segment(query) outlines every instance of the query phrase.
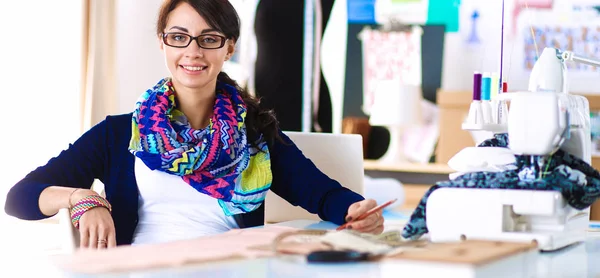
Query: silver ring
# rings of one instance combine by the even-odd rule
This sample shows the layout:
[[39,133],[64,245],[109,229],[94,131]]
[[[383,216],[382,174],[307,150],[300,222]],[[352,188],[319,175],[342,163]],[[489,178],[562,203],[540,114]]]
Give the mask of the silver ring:
[[107,240],[105,239],[100,239],[96,242],[99,244],[106,244],[107,242]]

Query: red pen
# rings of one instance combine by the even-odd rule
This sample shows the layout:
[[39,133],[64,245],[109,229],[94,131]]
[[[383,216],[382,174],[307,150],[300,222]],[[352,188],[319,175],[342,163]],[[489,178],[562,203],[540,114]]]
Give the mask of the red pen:
[[355,219],[340,226],[335,231],[339,231],[344,229],[350,224],[354,222],[362,220],[366,218],[372,214],[383,210],[386,207],[392,204],[397,201],[397,199],[393,199],[383,204],[371,209],[368,211],[364,213]]

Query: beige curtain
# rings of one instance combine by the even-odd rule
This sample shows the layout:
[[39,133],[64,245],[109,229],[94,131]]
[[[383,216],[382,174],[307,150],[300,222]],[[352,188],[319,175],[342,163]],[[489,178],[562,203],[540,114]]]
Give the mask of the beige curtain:
[[115,113],[117,101],[116,96],[116,65],[115,42],[116,0],[84,0],[83,11],[83,42],[81,80],[81,129],[83,133],[94,125],[103,120],[107,115]]

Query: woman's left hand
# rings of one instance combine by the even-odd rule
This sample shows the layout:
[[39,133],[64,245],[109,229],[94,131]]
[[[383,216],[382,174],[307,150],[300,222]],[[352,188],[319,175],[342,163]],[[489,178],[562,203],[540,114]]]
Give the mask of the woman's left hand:
[[[384,226],[384,220],[382,216],[382,212],[380,211],[370,215],[366,218],[352,223],[347,226],[347,229],[350,229],[365,233],[380,234],[383,232]],[[377,206],[376,200],[371,199],[360,201],[352,204],[348,209],[347,215],[345,221],[349,222],[357,218],[364,213],[373,208]]]

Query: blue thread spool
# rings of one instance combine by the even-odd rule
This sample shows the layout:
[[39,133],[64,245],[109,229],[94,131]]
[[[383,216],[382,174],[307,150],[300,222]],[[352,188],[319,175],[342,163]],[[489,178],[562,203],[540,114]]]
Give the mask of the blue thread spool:
[[492,79],[490,74],[488,73],[484,73],[481,83],[481,100],[486,101],[484,100],[488,100],[489,102],[491,95],[491,87]]

